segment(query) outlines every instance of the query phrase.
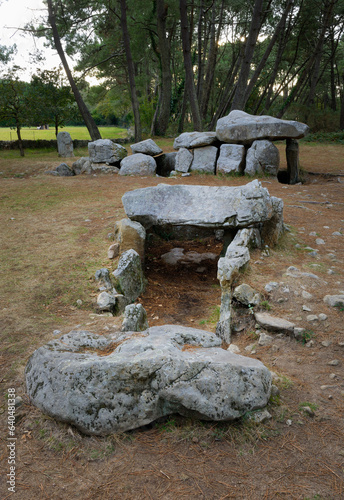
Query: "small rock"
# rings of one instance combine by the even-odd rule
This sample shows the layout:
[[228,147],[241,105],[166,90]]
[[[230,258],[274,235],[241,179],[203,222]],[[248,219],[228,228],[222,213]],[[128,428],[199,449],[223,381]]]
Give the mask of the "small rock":
[[338,231],[336,231],[332,233],[332,236],[341,236],[342,234]]
[[306,343],[306,347],[307,347],[309,348],[314,346],[315,344],[316,343],[312,340],[310,340],[310,341]]
[[320,321],[324,321],[327,320],[328,316],[326,314],[322,313],[321,312],[318,316]]
[[23,403],[23,398],[20,396],[16,396],[15,399],[15,406],[16,408],[20,407]]
[[139,304],[131,304],[126,306],[124,312],[124,320],[122,324],[122,331],[132,331],[137,332],[146,330],[148,327],[147,316],[146,311],[140,302]]
[[83,303],[84,302],[80,299],[77,299],[76,303],[77,307],[81,307]]
[[317,315],[307,315],[306,319],[307,319],[308,322],[314,322],[319,320],[317,319],[319,319]]
[[256,423],[263,423],[266,421],[271,419],[272,417],[270,413],[266,410],[262,410],[264,411],[256,411],[248,416],[251,421],[253,421]]
[[119,243],[113,243],[108,249],[108,250],[107,254],[109,259],[113,259],[119,255],[119,251],[120,247]]
[[332,342],[328,340],[324,340],[326,341],[322,341],[321,344],[323,347],[328,347],[330,346]]
[[312,309],[305,305],[302,306],[303,311],[310,312],[312,311]]
[[339,307],[344,306],[344,295],[326,295],[323,300],[326,304],[332,307]]
[[53,335],[60,335],[62,332],[59,330],[57,329],[53,331]]
[[329,376],[330,379],[333,380],[338,376],[334,373],[331,373]]
[[238,346],[234,344],[230,344],[227,350],[230,352],[234,353],[235,354],[239,354],[241,352],[239,347]]
[[273,341],[273,337],[268,335],[263,332],[260,335],[260,337],[258,343],[261,346],[266,346],[271,345]]
[[272,384],[271,387],[271,396],[274,397],[278,396],[280,394],[280,390],[279,389],[276,385]]
[[287,426],[291,426],[292,424],[292,420],[288,419],[287,421],[286,419],[286,424]]
[[279,287],[279,283],[275,282],[269,282],[264,288],[266,292],[270,293],[271,292],[275,289]]
[[317,236],[316,232],[313,231],[309,233],[309,236],[315,236],[313,237]]
[[340,362],[338,362],[340,361],[336,359],[334,360],[333,360],[329,362],[328,361],[328,365],[333,366],[338,366]]
[[323,239],[319,238],[317,238],[315,242],[317,245],[325,245],[325,241]]
[[313,417],[315,416],[315,414],[313,410],[308,406],[303,406],[302,409],[302,411],[308,415],[308,416]]
[[250,354],[254,354],[256,353],[255,348],[256,348],[256,344],[255,343],[253,344],[248,345],[250,346],[245,347],[245,351],[252,353]]
[[312,299],[313,295],[310,293],[304,290],[302,292],[302,296],[303,298],[308,300]]

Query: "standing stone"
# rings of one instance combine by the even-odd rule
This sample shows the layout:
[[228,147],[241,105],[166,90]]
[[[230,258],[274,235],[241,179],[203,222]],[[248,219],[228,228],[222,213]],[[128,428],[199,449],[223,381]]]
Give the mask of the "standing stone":
[[128,300],[130,302],[134,302],[143,292],[145,288],[145,282],[139,254],[135,250],[131,249],[121,255],[119,260],[117,269],[112,273],[116,281],[115,286]]
[[265,173],[276,177],[279,168],[280,158],[279,152],[277,148],[274,144],[267,140],[258,140],[253,142],[252,146],[248,150],[246,158],[246,163],[245,174],[250,175],[263,174]]
[[296,184],[299,180],[299,146],[298,141],[294,139],[288,138],[286,141],[286,148],[287,170],[289,180],[289,184]]
[[93,142],[88,143],[89,156],[91,163],[106,163],[112,165],[119,163],[123,158],[127,156],[127,152],[125,148],[119,144],[115,143],[109,139],[100,139]]
[[69,133],[67,132],[59,132],[57,135],[57,139],[58,155],[61,157],[74,157],[73,148],[73,142]]
[[191,171],[197,171],[201,172],[215,174],[215,168],[218,150],[215,146],[205,146],[207,147],[196,148],[194,151],[194,159],[191,166]]
[[193,155],[188,149],[181,147],[178,152],[176,156],[175,170],[181,172],[185,173],[188,172],[191,166],[193,159]]
[[142,260],[144,260],[145,250],[145,246],[146,232],[144,227],[139,223],[125,218],[115,223],[115,239],[119,246],[119,253],[122,254],[128,250],[133,249],[139,254]]
[[231,173],[242,173],[244,168],[245,162],[245,147],[241,145],[229,144],[223,144],[220,148],[220,154],[219,158],[217,162],[217,173],[222,173],[226,174]]
[[146,330],[148,327],[147,315],[146,311],[140,302],[139,304],[131,304],[125,307],[124,314],[124,320],[122,324],[122,331],[130,331],[137,332]]
[[120,164],[121,166],[119,173],[119,175],[136,175],[140,176],[155,175],[157,166],[155,159],[151,156],[144,154],[140,153],[136,153],[123,159]]

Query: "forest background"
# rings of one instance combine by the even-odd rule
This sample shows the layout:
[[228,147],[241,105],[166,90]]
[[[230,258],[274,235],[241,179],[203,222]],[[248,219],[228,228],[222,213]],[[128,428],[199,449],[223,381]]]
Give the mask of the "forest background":
[[[66,124],[86,124],[92,139],[101,138],[98,125],[134,126],[136,141],[144,135],[172,135],[187,130],[214,130],[218,119],[235,108],[254,114],[269,114],[277,117],[307,122],[313,132],[344,130],[344,0],[253,0],[139,0],[46,0],[47,10],[43,15],[26,26],[25,30],[41,37],[58,52],[64,69],[44,71],[44,62],[37,53],[37,63],[40,67],[29,83],[20,81],[15,61],[15,48],[1,46],[2,69],[0,84],[0,126],[11,126],[18,129],[26,125],[35,126],[45,123],[53,124],[56,130]],[[98,85],[88,84],[85,78],[91,76]],[[66,55],[73,57],[74,67],[70,68]]]

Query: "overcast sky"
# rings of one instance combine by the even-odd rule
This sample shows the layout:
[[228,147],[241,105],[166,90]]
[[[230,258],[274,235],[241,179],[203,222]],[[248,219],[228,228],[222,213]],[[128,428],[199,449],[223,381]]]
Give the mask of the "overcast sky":
[[31,74],[35,72],[37,65],[30,65],[30,53],[34,52],[36,48],[43,50],[47,60],[43,64],[45,69],[51,69],[59,66],[60,60],[56,52],[50,49],[44,48],[42,39],[33,39],[32,35],[26,34],[15,28],[23,28],[25,24],[34,18],[47,12],[42,0],[0,0],[0,44],[8,46],[16,44],[18,50],[13,62],[19,66],[25,68],[21,76],[22,79],[29,81]]

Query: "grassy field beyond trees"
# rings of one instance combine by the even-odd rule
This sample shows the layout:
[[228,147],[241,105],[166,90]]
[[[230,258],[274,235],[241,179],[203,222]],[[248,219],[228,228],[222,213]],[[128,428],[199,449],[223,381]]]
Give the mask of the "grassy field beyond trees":
[[[56,138],[55,134],[53,126],[48,130],[39,130],[33,127],[23,127],[21,130],[22,139],[27,140],[51,140]],[[125,138],[129,135],[127,129],[111,126],[107,126],[105,127],[99,127],[100,133],[104,139],[108,138],[112,139],[119,138]],[[82,126],[67,126],[59,130],[61,131],[65,131],[70,133],[72,139],[87,140],[91,138],[86,127]],[[17,140],[17,135],[15,130],[8,127],[0,127],[0,140],[5,141]]]

